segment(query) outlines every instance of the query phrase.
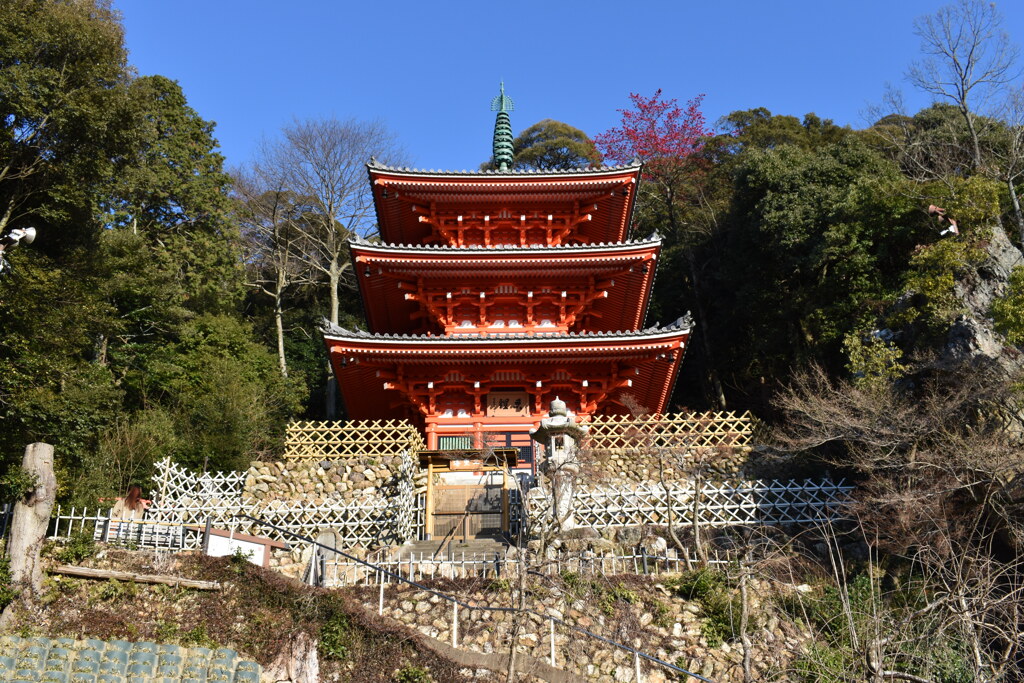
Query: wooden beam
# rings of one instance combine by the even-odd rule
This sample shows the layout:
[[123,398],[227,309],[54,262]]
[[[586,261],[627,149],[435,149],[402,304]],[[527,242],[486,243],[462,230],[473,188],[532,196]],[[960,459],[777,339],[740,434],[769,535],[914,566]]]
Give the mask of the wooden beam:
[[132,581],[138,583],[161,584],[170,586],[191,588],[201,590],[221,590],[221,586],[218,582],[197,580],[165,575],[151,575],[67,565],[60,565],[49,570],[53,573],[92,579],[116,579],[122,581]]

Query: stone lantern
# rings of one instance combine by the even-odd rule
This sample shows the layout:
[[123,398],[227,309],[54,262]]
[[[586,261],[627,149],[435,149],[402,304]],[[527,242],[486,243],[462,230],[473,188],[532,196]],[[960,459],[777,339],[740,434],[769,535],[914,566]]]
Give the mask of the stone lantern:
[[580,468],[578,456],[580,443],[587,432],[587,427],[577,423],[575,416],[569,415],[565,402],[556,397],[550,404],[549,416],[541,420],[540,426],[531,431],[531,438],[544,446],[546,457],[540,468],[541,472],[548,477],[551,484],[553,517],[556,528],[562,532],[575,528],[572,506],[576,483]]

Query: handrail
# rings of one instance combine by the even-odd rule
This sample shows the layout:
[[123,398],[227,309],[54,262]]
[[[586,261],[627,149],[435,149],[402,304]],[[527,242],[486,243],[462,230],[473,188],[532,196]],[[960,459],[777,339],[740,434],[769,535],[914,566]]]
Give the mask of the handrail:
[[708,683],[714,683],[709,679],[689,671],[632,647],[609,639],[586,629],[566,622],[559,618],[539,613],[530,609],[508,608],[473,605],[441,592],[427,587],[359,558],[263,520],[244,514],[240,514],[235,517],[247,519],[259,525],[268,527],[310,544],[333,552],[376,571],[396,579],[442,599],[465,608],[494,612],[530,614],[557,623],[568,629],[588,636],[674,671]]

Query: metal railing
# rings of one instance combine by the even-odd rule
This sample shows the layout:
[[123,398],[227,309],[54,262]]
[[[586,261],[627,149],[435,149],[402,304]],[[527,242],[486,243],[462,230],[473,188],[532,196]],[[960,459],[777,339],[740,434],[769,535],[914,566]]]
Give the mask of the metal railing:
[[[501,577],[515,569],[517,560],[506,552],[454,552],[438,557],[433,553],[410,553],[406,555],[373,560],[371,564],[412,581],[422,580],[464,578],[489,579]],[[615,576],[621,574],[657,575],[682,572],[702,564],[698,556],[692,554],[688,556],[670,548],[663,554],[649,554],[641,547],[633,552],[624,554],[556,556],[529,573],[542,576],[557,576],[567,572],[583,575]],[[366,569],[361,563],[340,559],[328,559],[322,564],[321,585],[328,587],[373,586],[396,583],[389,574]],[[703,564],[720,566],[732,564],[736,559],[713,550]]]
[[[459,608],[486,612],[531,615],[549,623],[552,636],[551,643],[551,665],[555,666],[554,630],[558,626],[574,633],[579,634],[632,654],[637,671],[640,672],[640,661],[645,660],[669,670],[708,683],[712,683],[709,679],[632,647],[597,634],[587,629],[567,622],[560,618],[527,609],[473,605],[437,590],[427,587],[384,568],[298,534],[259,519],[244,514],[239,516],[250,521],[255,525],[273,529],[279,533],[309,544],[313,547],[339,555],[372,571],[388,576],[398,582],[407,584],[435,596],[453,605],[451,634],[452,646],[458,648],[458,614]],[[385,583],[380,583],[378,614],[383,613]],[[310,565],[317,564],[315,560]]]
[[202,546],[203,531],[199,526],[153,519],[129,520],[111,519],[109,508],[95,508],[91,514],[89,508],[79,509],[72,507],[68,512],[59,505],[51,521],[51,527],[48,538],[67,541],[74,535],[84,535],[95,540],[119,546],[173,551],[195,549]]

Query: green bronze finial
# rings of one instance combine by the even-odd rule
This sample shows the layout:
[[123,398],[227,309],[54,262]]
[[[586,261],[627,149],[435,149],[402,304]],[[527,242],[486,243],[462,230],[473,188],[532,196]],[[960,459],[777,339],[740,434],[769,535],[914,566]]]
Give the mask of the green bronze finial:
[[499,171],[508,171],[513,161],[513,136],[508,112],[514,109],[512,98],[505,95],[503,82],[501,82],[499,95],[492,99],[491,110],[498,112],[494,131],[493,144],[493,155],[494,163]]
[[505,96],[503,80],[500,84],[500,94],[492,99],[491,108],[492,111],[505,112],[514,111],[513,99],[506,95]]

